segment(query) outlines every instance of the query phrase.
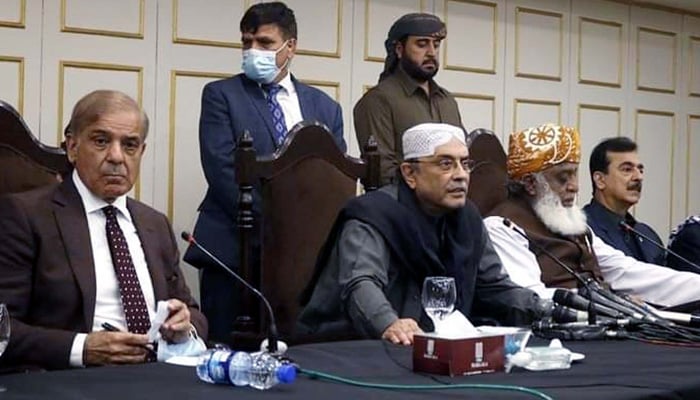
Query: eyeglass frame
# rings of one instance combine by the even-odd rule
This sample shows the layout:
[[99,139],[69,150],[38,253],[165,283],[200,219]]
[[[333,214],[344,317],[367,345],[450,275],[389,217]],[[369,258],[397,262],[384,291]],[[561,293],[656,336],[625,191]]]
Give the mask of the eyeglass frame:
[[453,173],[459,164],[463,170],[468,173],[472,172],[478,164],[476,160],[467,157],[459,159],[446,156],[438,156],[438,158],[433,160],[417,159],[418,158],[406,160],[404,162],[413,163],[422,163],[435,165],[444,173]]

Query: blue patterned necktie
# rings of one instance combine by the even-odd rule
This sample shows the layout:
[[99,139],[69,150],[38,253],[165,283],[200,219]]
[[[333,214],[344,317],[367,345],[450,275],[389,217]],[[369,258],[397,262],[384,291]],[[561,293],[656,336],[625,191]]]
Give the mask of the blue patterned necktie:
[[282,109],[276,97],[277,94],[283,87],[275,83],[267,85],[263,85],[263,89],[267,94],[267,103],[272,116],[272,122],[274,129],[275,140],[277,145],[280,145],[283,141],[286,135],[287,131],[284,114]]
[[134,333],[143,334],[147,333],[151,325],[146,303],[127,244],[123,232],[119,226],[117,220],[115,207],[111,206],[107,206],[102,209],[106,217],[106,231],[109,246],[114,268],[118,282],[121,300],[125,315],[128,331]]

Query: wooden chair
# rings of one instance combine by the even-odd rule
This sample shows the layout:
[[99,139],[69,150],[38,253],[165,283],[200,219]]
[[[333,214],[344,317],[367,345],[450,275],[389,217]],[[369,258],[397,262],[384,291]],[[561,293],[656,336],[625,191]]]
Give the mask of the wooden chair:
[[[237,178],[240,192],[238,221],[241,232],[241,254],[240,271],[243,278],[252,283],[269,299],[275,315],[280,336],[289,342],[294,342],[292,335],[297,316],[300,311],[300,294],[311,278],[319,250],[325,241],[337,215],[346,202],[356,195],[358,178],[363,182],[365,190],[374,190],[380,183],[379,157],[374,139],[367,149],[367,162],[345,155],[340,151],[326,127],[318,124],[298,125],[290,132],[281,148],[271,156],[256,157],[250,134],[243,134],[236,153]],[[246,290],[242,294],[242,317],[237,318],[238,342],[234,333],[234,343],[245,346],[245,335],[239,331],[252,328],[254,342],[266,332],[267,313],[260,301]],[[262,199],[261,221],[253,221],[252,204],[254,184],[259,188]],[[252,261],[257,258],[251,251],[251,237],[255,234],[261,235],[260,263]],[[246,320],[249,328],[242,326]]]
[[61,176],[69,172],[72,168],[63,149],[47,146],[39,142],[31,132],[18,112],[10,105],[0,100],[0,194],[20,192],[61,180]]
[[506,182],[507,184],[506,154],[498,138],[490,131],[480,129],[478,134],[470,133],[472,137],[469,149],[471,158],[475,161],[475,166],[470,175],[468,197],[478,208],[482,216],[486,216],[495,206],[507,199]]

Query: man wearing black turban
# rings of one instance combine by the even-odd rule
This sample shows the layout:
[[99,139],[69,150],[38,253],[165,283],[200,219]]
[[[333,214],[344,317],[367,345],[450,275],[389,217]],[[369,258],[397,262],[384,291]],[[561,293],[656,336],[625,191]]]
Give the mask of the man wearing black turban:
[[376,139],[381,159],[381,172],[383,184],[395,182],[397,177],[396,170],[401,161],[401,134],[410,127],[427,122],[440,122],[462,127],[462,123],[457,104],[449,92],[435,83],[433,79],[439,68],[439,49],[441,42],[446,36],[445,24],[436,16],[425,13],[413,13],[402,16],[391,26],[385,43],[386,55],[384,69],[380,76],[378,85],[371,89],[359,100],[354,109],[354,118],[356,134],[360,147],[363,151],[371,135]]

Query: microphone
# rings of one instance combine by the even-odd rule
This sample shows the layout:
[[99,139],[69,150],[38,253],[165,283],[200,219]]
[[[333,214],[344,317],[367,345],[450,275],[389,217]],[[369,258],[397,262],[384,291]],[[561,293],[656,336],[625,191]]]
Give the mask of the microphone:
[[570,308],[560,304],[556,304],[552,310],[551,317],[554,322],[565,323],[588,322],[588,313]]
[[659,310],[651,306],[647,306],[651,312],[661,318],[693,327],[700,327],[700,316],[686,313]]
[[610,330],[607,326],[597,325],[589,325],[580,323],[558,324],[545,321],[539,321],[532,324],[532,329],[537,335],[546,339],[577,340],[600,340],[608,338],[618,338],[627,336],[623,331],[615,330]]
[[589,317],[589,324],[595,324],[595,316],[596,308],[592,305],[599,303],[639,320],[645,320],[653,322],[659,322],[658,318],[642,308],[600,287],[596,281],[590,278],[586,280],[579,274],[553,254],[537,243],[529,240],[528,236],[514,225],[509,219],[504,218],[503,223],[523,237],[532,245],[569,273],[582,284],[583,296],[589,298],[591,305],[588,309]]
[[216,257],[196,241],[193,235],[184,230],[181,234],[182,239],[195,246],[205,254],[224,270],[258,296],[262,301],[267,309],[269,318],[268,339],[268,351],[274,354],[278,351],[278,333],[273,312],[269,302],[264,295]]
[[696,273],[700,273],[700,266],[675,252],[673,250],[669,249],[649,236],[634,228],[623,220],[621,220],[618,225],[625,231],[633,233],[639,236],[653,244],[658,248],[667,253],[677,258],[690,266],[694,269]]
[[613,309],[636,320],[649,322],[666,324],[668,321],[659,318],[647,310],[622,297],[610,292],[603,290],[591,290],[586,286],[579,291],[583,297],[589,298],[591,302],[597,303]]
[[614,309],[601,304],[592,303],[584,297],[566,289],[556,289],[553,296],[553,300],[557,303],[578,310],[588,310],[592,307],[594,307],[597,313],[613,318],[618,319],[624,318],[626,315]]

